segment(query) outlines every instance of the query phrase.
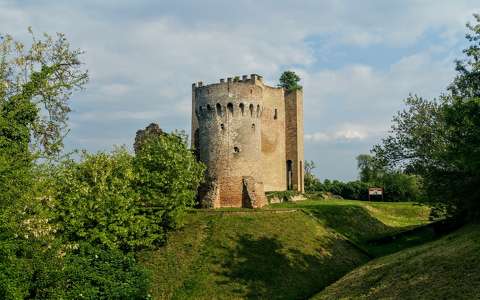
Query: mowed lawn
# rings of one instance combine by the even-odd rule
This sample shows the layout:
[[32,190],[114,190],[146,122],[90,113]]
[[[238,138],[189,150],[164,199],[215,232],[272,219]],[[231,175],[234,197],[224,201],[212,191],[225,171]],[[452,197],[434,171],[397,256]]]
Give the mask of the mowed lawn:
[[158,250],[141,254],[142,261],[150,270],[153,278],[152,295],[154,299],[303,299],[311,297],[339,279],[352,270],[368,262],[372,257],[359,245],[362,241],[386,235],[424,224],[428,221],[428,208],[410,203],[383,203],[340,200],[307,200],[302,202],[275,204],[259,210],[244,210],[240,209],[216,211],[208,210],[193,210],[187,217],[186,224],[182,229],[171,233],[167,245]]

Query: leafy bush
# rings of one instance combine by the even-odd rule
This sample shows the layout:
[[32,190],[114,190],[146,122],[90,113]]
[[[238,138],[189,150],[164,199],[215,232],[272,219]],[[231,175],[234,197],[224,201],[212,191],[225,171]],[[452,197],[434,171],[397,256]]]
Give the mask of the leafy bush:
[[65,239],[72,242],[85,241],[112,249],[118,248],[127,251],[161,245],[165,241],[167,231],[178,226],[185,208],[194,204],[196,190],[203,177],[204,166],[197,162],[180,137],[174,134],[164,134],[146,139],[134,158],[123,147],[111,153],[82,154],[80,163],[70,160],[66,161],[53,172],[55,188],[53,198],[54,223],[58,224],[59,232]]
[[163,229],[156,222],[142,213],[140,197],[135,188],[135,183],[138,176],[135,172],[133,164],[133,157],[124,149],[118,149],[111,153],[82,154],[80,162],[69,160],[62,163],[54,173],[55,183],[53,214],[53,222],[59,226],[59,233],[65,239],[72,242],[85,241],[112,249],[119,248],[126,251],[149,246],[160,243],[164,238]]
[[148,275],[142,266],[137,264],[132,254],[126,254],[119,250],[113,249],[104,249],[83,242],[68,250],[58,240],[48,245],[43,244],[38,241],[26,239],[3,241],[0,247],[0,299],[142,299],[148,298]]
[[147,138],[144,142],[134,158],[134,165],[136,174],[137,174],[135,187],[139,194],[143,210],[151,219],[156,221],[164,230],[176,228],[182,222],[182,218],[187,207],[192,207],[195,203],[195,197],[198,187],[204,178],[205,166],[201,163],[197,161],[192,151],[187,148],[184,137],[178,134],[164,134]]

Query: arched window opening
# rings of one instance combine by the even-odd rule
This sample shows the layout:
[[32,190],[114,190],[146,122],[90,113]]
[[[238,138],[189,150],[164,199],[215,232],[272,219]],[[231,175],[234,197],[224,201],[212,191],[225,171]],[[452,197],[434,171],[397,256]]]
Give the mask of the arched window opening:
[[300,189],[300,191],[303,191],[304,188],[303,183],[304,185],[303,175],[304,177],[303,172],[303,165],[301,160],[299,163],[300,179],[299,185],[298,185]]
[[274,110],[274,119],[276,120],[278,117],[278,112],[276,108]]
[[210,104],[207,104],[207,111],[209,112],[213,111],[213,110]]
[[286,164],[287,178],[287,188],[288,190],[292,190],[293,189],[292,178],[293,173],[292,160],[287,160]]
[[244,114],[244,104],[242,103],[240,103],[239,107],[240,107],[242,117]]
[[249,108],[250,112],[250,116],[253,117],[253,114],[254,108],[253,104],[250,104]]
[[216,109],[217,115],[221,117],[222,115],[222,108],[220,104],[218,102],[216,105]]
[[228,103],[227,105],[227,109],[232,116],[233,116],[234,112],[233,104],[232,103]]
[[260,105],[257,105],[257,109],[256,113],[257,119],[260,115]]
[[194,142],[193,140],[194,148],[194,153],[197,160],[200,160],[200,148],[199,133],[199,129],[197,128],[194,133]]

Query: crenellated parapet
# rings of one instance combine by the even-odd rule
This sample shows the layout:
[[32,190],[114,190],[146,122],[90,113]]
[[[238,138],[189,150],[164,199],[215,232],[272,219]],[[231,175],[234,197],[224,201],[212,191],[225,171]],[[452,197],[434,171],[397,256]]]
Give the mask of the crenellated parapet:
[[251,74],[250,76],[246,75],[230,77],[226,78],[221,78],[218,83],[214,83],[206,85],[203,85],[203,82],[201,81],[192,84],[192,89],[203,88],[207,88],[215,85],[224,84],[242,83],[259,84],[263,84],[263,77],[259,75],[255,74]]

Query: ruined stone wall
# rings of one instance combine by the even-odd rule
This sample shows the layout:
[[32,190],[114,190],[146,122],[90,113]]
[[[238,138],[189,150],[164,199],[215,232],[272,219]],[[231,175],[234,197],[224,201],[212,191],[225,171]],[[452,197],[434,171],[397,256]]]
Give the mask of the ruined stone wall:
[[303,124],[303,91],[294,91],[292,92],[285,93],[286,113],[286,159],[292,161],[292,188],[297,191],[304,192],[304,142],[303,137],[304,133]]
[[285,119],[286,113],[285,109],[284,90],[281,88],[276,88],[264,86],[263,98],[264,108],[262,116],[262,134],[261,139],[262,161],[262,166],[264,185],[265,191],[283,191],[287,189],[286,176],[286,161],[285,138],[286,134],[285,129]]
[[[238,81],[234,81],[230,78],[219,83],[204,86],[200,83],[194,86],[193,93],[194,112],[198,128],[193,127],[195,122],[192,121],[192,144],[197,145],[199,159],[207,165],[209,177],[216,181],[220,196],[219,207],[245,207],[249,205],[245,203],[243,178],[247,176],[256,182],[257,190],[263,193],[261,164],[261,124],[260,120],[263,112],[263,105],[262,101],[263,91],[260,79],[257,75],[253,75],[249,78],[245,77]],[[259,201],[263,201],[264,195],[259,195]]]

